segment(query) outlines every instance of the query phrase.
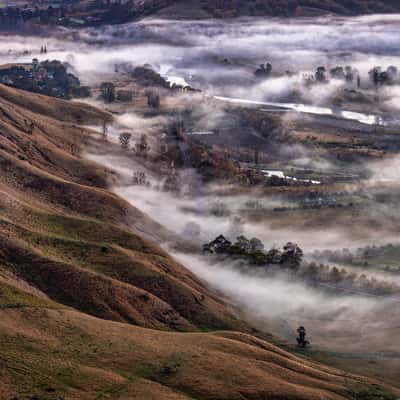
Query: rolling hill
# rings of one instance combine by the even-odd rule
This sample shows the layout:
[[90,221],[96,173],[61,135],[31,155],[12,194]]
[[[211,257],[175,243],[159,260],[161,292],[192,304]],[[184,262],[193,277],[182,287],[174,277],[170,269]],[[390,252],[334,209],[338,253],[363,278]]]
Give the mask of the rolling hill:
[[198,0],[191,0],[187,1],[177,0],[170,0],[158,1],[148,0],[145,16],[158,11],[163,16],[171,18],[190,18],[194,19],[215,17],[220,18],[228,18],[244,16],[314,16],[328,13],[342,15],[357,15],[377,13],[395,13],[400,11],[400,3],[395,0]]
[[203,8],[209,11],[212,15],[219,16],[244,16],[254,15],[258,16],[262,15],[283,16],[309,16],[327,13],[332,13],[342,15],[354,15],[374,13],[384,13],[397,12],[400,8],[400,4],[396,1],[354,0],[253,0],[249,1],[233,0],[218,0],[214,1],[204,1]]
[[[97,8],[96,2],[80,2],[81,7],[88,6],[87,12],[92,16],[96,17],[96,25],[128,23],[128,22],[148,17],[158,17],[172,19],[197,19],[220,18],[230,18],[252,16],[299,17],[310,17],[328,14],[350,16],[379,13],[396,13],[400,11],[400,3],[396,0],[143,0],[139,1],[132,0],[124,2],[112,2],[105,6]],[[74,11],[70,16],[81,15],[81,11],[78,7],[78,11]]]
[[171,233],[107,189],[116,174],[84,159],[81,154],[89,146],[108,147],[107,142],[98,134],[83,126],[110,120],[113,116],[87,105],[59,100],[0,86],[0,399],[196,399],[294,399],[394,399],[400,392],[369,379],[349,374],[293,355],[264,340],[252,336],[250,327],[236,318],[234,312],[200,281],[156,244]]

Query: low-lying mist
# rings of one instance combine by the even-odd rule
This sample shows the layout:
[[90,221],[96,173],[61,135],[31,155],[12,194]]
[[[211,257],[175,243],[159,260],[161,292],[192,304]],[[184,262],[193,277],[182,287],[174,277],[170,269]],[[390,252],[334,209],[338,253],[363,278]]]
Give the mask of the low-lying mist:
[[[333,294],[327,294],[320,288],[310,288],[300,281],[295,282],[283,274],[272,277],[262,272],[244,272],[233,265],[212,264],[202,257],[179,253],[174,253],[175,257],[194,273],[243,309],[251,321],[255,321],[260,328],[268,330],[289,341],[294,342],[295,331],[299,325],[304,325],[308,330],[312,344],[318,347],[338,350],[343,352],[352,351],[372,352],[387,351],[397,352],[399,342],[393,335],[399,327],[393,322],[399,317],[398,310],[399,298],[384,300],[368,295],[360,295],[337,291]],[[350,336],[358,337],[357,341],[348,340]]]
[[[295,242],[306,251],[329,249],[356,248],[367,245],[396,242],[397,233],[393,225],[397,219],[393,218],[399,208],[394,204],[386,206],[376,202],[376,193],[379,193],[379,184],[384,183],[390,178],[393,183],[399,163],[397,157],[364,165],[371,175],[362,187],[362,194],[370,200],[366,214],[381,222],[379,229],[370,226],[370,221],[360,222],[360,226],[344,223],[346,216],[334,223],[336,217],[330,219],[331,223],[318,222],[311,212],[306,212],[307,219],[298,219],[294,214],[274,213],[275,209],[282,207],[297,207],[296,201],[282,196],[266,196],[256,189],[243,193],[229,194],[229,190],[224,193],[220,184],[214,185],[204,184],[193,168],[179,171],[181,191],[178,195],[173,192],[161,190],[165,177],[156,176],[144,163],[139,163],[135,157],[114,152],[110,154],[90,155],[92,159],[118,171],[122,177],[121,185],[113,189],[121,196],[145,212],[158,222],[177,234],[183,234],[188,223],[197,224],[201,240],[210,241],[220,234],[230,235],[230,239],[235,239],[235,233],[242,233],[249,237],[259,237],[268,247],[281,246],[288,241]],[[138,141],[142,133],[147,133],[151,147],[157,148],[160,133],[171,120],[167,116],[143,117],[132,112],[116,116],[116,123],[108,126],[108,141],[119,145],[119,134],[127,130],[132,136],[132,144]],[[333,166],[327,161],[314,159],[301,146],[296,152],[297,157],[292,163],[318,169],[329,169]],[[151,184],[148,188],[132,184],[132,178],[135,172],[145,172]],[[223,110],[210,108],[205,110],[209,122],[217,123]],[[266,215],[259,219],[245,219],[246,211],[251,211],[255,207]],[[291,146],[283,146],[281,150],[282,157],[289,158],[284,152],[290,150]],[[357,189],[349,184],[348,190],[350,194]],[[100,132],[101,127],[94,127]],[[356,208],[352,213],[358,213]]]
[[[179,194],[162,190],[162,179],[132,157],[119,152],[112,154],[90,155],[91,159],[115,169],[122,175],[121,184],[114,188],[115,192],[176,234],[194,243],[199,247],[222,233],[233,241],[238,234],[261,239],[267,248],[280,247],[289,241],[297,243],[307,254],[314,250],[352,248],[392,241],[396,244],[396,236],[392,231],[364,226],[359,227],[341,223],[334,225],[296,223],[295,218],[285,217],[282,213],[282,218],[247,219],[242,211],[252,207],[252,203],[257,202],[257,207],[272,215],[275,208],[290,206],[289,200],[281,197],[262,196],[256,190],[243,194],[221,194],[221,187],[205,184],[199,192],[184,191],[191,181],[199,178],[194,170],[182,171],[182,190]],[[390,321],[398,317],[395,311],[398,300],[373,295],[367,292],[359,291],[320,287],[311,287],[306,282],[292,279],[284,273],[272,276],[250,268],[238,268],[234,262],[219,263],[199,254],[190,254],[182,252],[173,247],[171,251],[186,267],[240,307],[252,321],[256,321],[257,325],[291,341],[297,325],[304,324],[310,331],[312,342],[317,346],[353,351],[359,350],[367,351],[371,345],[376,350],[394,351],[397,343],[393,336],[397,329]],[[160,132],[160,125],[168,124],[168,117],[145,118],[131,113],[118,116],[116,125],[109,128],[109,140],[118,144],[118,136],[125,128],[134,134],[134,141],[138,139],[135,132]],[[366,184],[367,188],[394,176],[398,162],[396,157],[390,160],[365,165],[370,172],[370,179]],[[372,266],[365,271],[355,267],[343,265],[349,273],[360,274],[364,272],[371,278],[398,284],[397,275],[393,275]],[[370,215],[377,219],[385,217],[389,222],[397,208],[389,207],[386,215],[376,203],[372,193]],[[148,188],[131,183],[131,177],[137,170],[145,171],[151,184]],[[353,335],[361,335],[362,340],[356,343],[348,343],[348,338]],[[210,118],[224,111],[211,109],[206,111]],[[329,170],[332,165],[327,161],[318,166]],[[306,164],[311,161],[306,151],[304,155]]]
[[[302,82],[302,74],[313,72],[319,66],[350,65],[360,71],[364,80],[368,80],[368,71],[376,65],[400,65],[400,16],[372,16],[352,19],[327,17],[310,20],[246,19],[231,21],[183,21],[147,20],[126,25],[59,33],[53,38],[12,36],[0,37],[0,63],[30,62],[32,58],[61,60],[69,63],[84,84],[97,84],[111,77],[117,79],[114,65],[126,63],[137,66],[149,63],[163,75],[174,74],[195,83],[201,81],[201,87],[208,95],[223,95],[262,101],[284,101],[299,92],[304,102],[322,106],[344,83],[333,79],[328,85],[305,88]],[[310,212],[308,220],[297,218],[295,214],[274,214],[273,209],[292,205],[289,200],[280,196],[267,196],[251,190],[240,194],[221,194],[221,187],[205,185],[193,169],[179,171],[182,186],[180,194],[162,190],[165,178],[158,176],[143,162],[117,148],[120,134],[126,130],[132,134],[132,140],[137,141],[144,132],[148,134],[150,142],[156,146],[160,127],[169,124],[169,117],[144,118],[132,112],[116,117],[116,123],[108,127],[109,152],[89,152],[86,157],[117,171],[122,179],[112,190],[177,235],[183,235],[199,247],[221,234],[233,239],[240,234],[261,239],[268,248],[281,247],[287,242],[296,242],[306,253],[318,249],[333,249],[355,247],[384,242],[395,238],[398,233],[382,224],[378,228],[374,222],[384,215],[388,225],[398,211],[395,204],[382,211],[381,203],[375,203],[379,192],[370,193],[372,221],[356,227],[350,221],[354,213],[330,216],[319,222]],[[233,263],[216,263],[199,253],[188,254],[173,247],[174,256],[190,270],[243,309],[257,325],[293,341],[297,325],[305,325],[315,345],[354,350],[369,349],[396,351],[399,345],[398,328],[392,321],[398,320],[398,299],[383,299],[364,293],[332,292],[291,279],[285,274],[269,275],[249,269],[240,269]],[[375,181],[397,181],[398,158],[389,161],[369,166],[371,173],[370,185],[375,185]],[[267,81],[257,80],[254,73],[259,64],[267,62],[273,64],[273,77]],[[385,101],[392,109],[399,109],[400,90],[393,86],[385,90]],[[245,212],[256,200],[264,215],[258,219],[247,218]],[[151,185],[143,186],[132,183],[135,172],[145,172]],[[211,125],[221,118],[220,110],[211,105],[207,115]],[[377,278],[391,278],[388,274],[373,269],[369,272]],[[318,161],[318,169],[330,168],[330,162]],[[48,54],[40,54],[40,47],[47,45]],[[191,191],[193,181],[197,182],[198,192]],[[282,148],[282,153],[292,151],[293,147]],[[317,161],[303,157],[305,163]],[[357,342],[348,338],[360,337]],[[102,127],[91,127],[101,132]]]
[[[293,343],[296,327],[303,324],[307,327],[312,342],[317,348],[336,349],[340,351],[377,351],[395,352],[399,343],[393,336],[397,328],[392,321],[399,317],[397,313],[399,298],[377,296],[361,290],[349,290],[323,285],[313,287],[300,279],[295,279],[285,272],[271,275],[261,269],[239,267],[235,261],[220,262],[199,253],[189,253],[177,249],[176,245],[165,243],[166,248],[192,272],[205,281],[243,311],[246,318],[260,328],[274,333],[281,338]],[[119,151],[112,154],[88,154],[89,159],[116,170],[121,176],[121,184],[114,187],[114,191],[133,205],[178,235],[199,247],[222,233],[233,240],[238,235],[243,234],[247,237],[258,237],[264,242],[267,248],[280,247],[288,241],[296,242],[306,251],[329,248],[338,248],[376,243],[380,235],[372,230],[363,240],[356,242],[348,226],[335,229],[300,229],[288,222],[280,227],[265,222],[259,223],[241,218],[241,210],[256,200],[255,194],[223,195],[211,185],[203,188],[201,194],[167,192],[162,189],[162,180],[134,158]],[[152,126],[152,121],[131,114],[119,118],[119,122],[128,125],[133,122],[136,127]],[[146,187],[130,183],[132,175],[139,170],[146,173],[151,185]],[[257,199],[265,210],[286,204],[282,199],[263,197]],[[368,276],[378,280],[390,280],[391,276],[372,268],[366,272]],[[116,124],[111,130],[111,141],[117,143],[118,133],[125,129]],[[196,171],[186,171],[181,179],[196,179]],[[357,342],[347,340],[352,336],[361,337]],[[361,272],[353,268],[348,268],[349,273]],[[399,281],[393,278],[392,283]]]
[[[305,102],[321,104],[344,84],[334,80],[322,87],[304,88],[301,84],[303,74],[312,73],[321,65],[331,68],[340,65],[350,65],[360,71],[364,85],[368,85],[368,71],[378,64],[384,68],[390,65],[400,65],[400,55],[397,44],[400,38],[398,33],[399,17],[372,16],[352,19],[328,17],[313,19],[282,20],[278,19],[241,19],[233,21],[175,21],[151,19],[124,25],[74,31],[62,30],[50,38],[38,37],[6,36],[0,43],[0,64],[15,62],[30,62],[32,58],[45,59],[58,59],[69,63],[73,72],[77,74],[85,84],[97,84],[115,74],[115,64],[126,64],[135,66],[150,64],[163,75],[181,76],[207,90],[208,94],[247,98],[255,100],[283,101],[295,93],[300,92]],[[254,75],[255,69],[262,63],[270,62],[273,67],[273,78],[266,82],[257,80]],[[398,90],[387,90],[386,106],[397,109]],[[40,47],[47,45],[48,54],[40,54]],[[290,77],[285,75],[286,70],[296,74]]]

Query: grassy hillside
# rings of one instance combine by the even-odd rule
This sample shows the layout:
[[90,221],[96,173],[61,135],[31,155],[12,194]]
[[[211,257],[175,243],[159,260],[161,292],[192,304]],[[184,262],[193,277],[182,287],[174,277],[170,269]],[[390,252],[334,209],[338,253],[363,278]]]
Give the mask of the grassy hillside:
[[64,399],[169,399],[174,400],[199,399],[283,399],[326,400],[355,399],[393,399],[383,388],[336,370],[306,362],[260,340],[245,334],[224,332],[214,333],[170,333],[140,328],[93,318],[72,310],[56,307],[43,301],[43,304],[10,308],[0,307],[1,373],[0,399],[10,399],[14,394],[19,398]]
[[236,326],[237,322],[217,299],[196,281],[194,277],[156,245],[143,237],[160,239],[168,233],[163,228],[106,189],[108,182],[113,179],[113,173],[84,160],[80,155],[81,150],[96,138],[96,134],[80,127],[76,122],[89,123],[109,118],[107,114],[86,106],[19,92],[0,86],[0,165],[2,172],[0,179],[0,250],[5,270],[21,278],[54,300],[99,317],[156,328],[185,330],[229,328]]
[[80,154],[86,146],[94,143],[105,148],[108,144],[96,133],[81,127],[81,124],[98,123],[111,118],[108,114],[82,104],[71,103],[0,87],[0,399],[196,399],[308,399],[394,399],[393,390],[378,383],[296,357],[269,343],[251,336],[247,325],[237,320],[221,300],[149,238],[160,239],[169,233],[145,215],[106,189],[116,174],[83,159]]

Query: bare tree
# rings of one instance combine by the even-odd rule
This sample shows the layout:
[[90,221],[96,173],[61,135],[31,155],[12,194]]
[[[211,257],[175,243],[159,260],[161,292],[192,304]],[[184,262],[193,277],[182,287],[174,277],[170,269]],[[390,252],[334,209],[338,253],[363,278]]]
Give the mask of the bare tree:
[[129,149],[130,141],[132,137],[131,133],[127,132],[123,132],[125,133],[121,133],[119,137],[120,144],[122,149],[127,150]]
[[108,128],[107,121],[105,120],[103,120],[102,131],[104,137],[106,137],[108,132]]
[[146,134],[142,134],[139,141],[136,145],[136,151],[137,155],[138,155],[145,158],[147,157],[149,150],[149,146],[147,136]]

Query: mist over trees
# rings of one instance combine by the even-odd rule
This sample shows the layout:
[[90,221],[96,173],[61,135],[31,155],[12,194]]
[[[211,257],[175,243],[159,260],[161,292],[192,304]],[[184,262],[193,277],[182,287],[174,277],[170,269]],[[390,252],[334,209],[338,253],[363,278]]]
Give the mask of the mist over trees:
[[235,258],[241,258],[247,261],[251,264],[261,266],[266,266],[270,264],[279,264],[286,268],[292,269],[294,270],[300,268],[303,258],[303,252],[297,244],[289,242],[280,250],[273,248],[268,251],[265,251],[264,245],[260,239],[254,237],[254,238],[249,239],[242,235],[238,236],[234,242],[230,241],[222,235],[220,235],[215,240],[203,245],[203,251],[207,253],[225,255]]
[[237,261],[239,266],[262,271],[273,274],[279,272],[287,273],[289,278],[300,279],[309,285],[318,287],[325,291],[342,290],[351,294],[370,294],[378,296],[390,296],[400,292],[400,287],[392,283],[372,276],[368,277],[364,272],[356,273],[346,269],[315,262],[305,261],[303,250],[295,243],[289,242],[280,249],[273,247],[267,251],[261,240],[257,238],[248,239],[243,235],[238,236],[235,241],[231,241],[222,234],[212,241],[203,245],[203,252],[214,256],[218,262]]

